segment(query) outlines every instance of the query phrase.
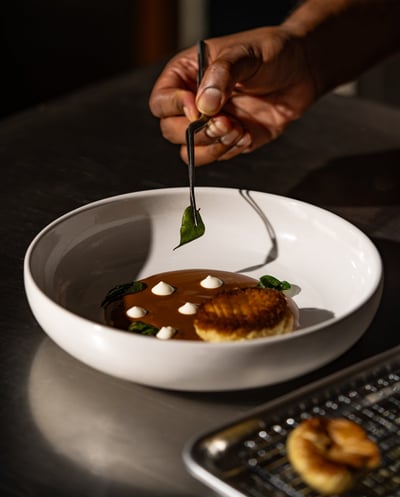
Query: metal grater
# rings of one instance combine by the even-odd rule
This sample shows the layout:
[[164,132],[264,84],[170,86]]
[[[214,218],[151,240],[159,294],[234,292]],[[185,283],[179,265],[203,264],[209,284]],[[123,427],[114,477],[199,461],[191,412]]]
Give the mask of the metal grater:
[[381,449],[383,461],[380,468],[367,474],[346,497],[400,497],[400,346],[389,351],[304,388],[296,393],[291,394],[259,407],[246,416],[190,441],[184,449],[184,460],[190,472],[201,481],[223,495],[231,497],[316,497],[320,495],[304,484],[287,460],[285,447],[288,433],[303,419],[314,416],[344,417],[360,424]]

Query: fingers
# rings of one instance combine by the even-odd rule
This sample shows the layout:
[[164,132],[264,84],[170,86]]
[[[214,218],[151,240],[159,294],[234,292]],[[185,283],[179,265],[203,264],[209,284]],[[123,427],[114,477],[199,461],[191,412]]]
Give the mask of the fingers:
[[[241,125],[233,122],[226,119],[226,125],[224,118],[211,121],[201,130],[195,134],[195,145],[210,145],[219,142],[226,146],[230,146],[238,141],[246,132]],[[160,125],[163,137],[175,144],[185,144],[187,127],[189,121],[183,117],[177,117],[173,118],[165,118],[160,121]]]
[[165,139],[175,144],[184,144],[186,140],[186,131],[189,121],[186,117],[182,116],[183,117],[170,117],[164,118],[160,120],[160,127],[162,135]]
[[[227,146],[216,140],[213,144],[200,146],[195,146],[195,166],[202,166],[216,161],[225,160],[232,158],[242,153],[245,147],[241,146],[239,142],[231,146]],[[181,146],[181,157],[184,162],[188,164],[188,159],[186,146]],[[250,139],[249,135],[246,135],[246,139],[244,143],[250,143]]]
[[[202,130],[195,134],[195,141],[196,145],[209,145],[220,140],[227,145],[232,143],[245,133],[242,126],[231,118],[224,115],[220,115],[211,119]],[[175,117],[168,117],[160,120],[161,131],[164,138],[175,144],[184,144],[186,141],[186,130],[190,120],[183,116],[177,116]]]
[[[227,116],[221,115],[211,119],[205,127],[195,135],[195,160],[196,166],[200,166],[213,162],[227,160],[232,158],[240,154],[250,152],[271,141],[281,134],[283,130],[275,127],[267,128],[249,120],[246,123],[246,127]],[[188,159],[186,144],[186,132],[189,121],[184,117],[177,117],[161,119],[161,130],[164,138],[175,144],[181,145],[181,149],[180,154],[183,161],[187,163]]]
[[[212,123],[195,137],[195,165],[198,166],[221,160],[226,160],[234,157],[251,149],[252,142],[250,134],[246,131],[238,124],[234,124],[227,133],[221,134],[221,128]],[[181,147],[181,156],[184,162],[188,163],[187,149],[185,145]]]
[[[277,138],[292,120],[293,116],[281,111],[280,100],[255,99],[245,95],[237,94],[224,107],[229,114],[220,114],[210,119],[206,126],[195,135],[195,157],[196,165],[203,165],[208,163],[230,159],[242,153],[248,153]],[[186,140],[186,132],[189,121],[185,116],[175,116],[161,119],[161,128],[164,138],[175,144],[181,145],[181,157],[187,164],[188,158],[185,144]]]
[[154,116],[161,118],[172,116],[185,115],[190,120],[194,120],[198,118],[199,112],[196,106],[195,101],[197,70],[197,56],[194,48],[185,51],[174,58],[167,64],[154,85],[149,100],[149,107]]
[[177,89],[170,90],[170,89],[157,90],[155,89],[150,97],[149,104],[150,109],[153,115],[161,119],[173,116],[185,115],[189,121],[196,120],[200,114],[195,103],[195,95],[191,92],[187,90]]
[[[196,166],[204,165],[215,161],[226,160],[246,151],[251,149],[252,141],[250,134],[238,123],[234,122],[226,116],[219,116],[209,121],[206,127],[204,128],[195,135],[195,160]],[[185,117],[163,118],[160,123],[162,134],[166,139],[173,143],[181,145],[181,157],[184,162],[188,163],[188,157],[186,143],[186,132],[188,121]]]
[[209,125],[205,128],[204,133],[208,140],[198,142],[200,145],[204,143],[205,145],[213,143],[219,143],[226,148],[237,146],[242,147],[250,145],[251,141],[249,133],[245,130],[241,124],[233,121],[228,121],[230,126],[224,126],[224,119],[216,119],[210,121]]

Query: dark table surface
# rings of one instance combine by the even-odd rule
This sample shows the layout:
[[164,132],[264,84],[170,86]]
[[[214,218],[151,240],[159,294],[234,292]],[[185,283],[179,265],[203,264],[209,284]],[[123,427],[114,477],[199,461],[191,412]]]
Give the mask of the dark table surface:
[[182,447],[189,438],[271,399],[400,343],[397,315],[400,290],[399,250],[400,244],[400,111],[369,102],[332,95],[325,97],[275,142],[252,154],[198,169],[196,178],[199,185],[254,189],[301,199],[335,212],[359,227],[374,241],[383,258],[385,277],[383,298],[375,319],[361,339],[347,352],[329,365],[295,380],[251,391],[208,394],[160,391],[113,378],[85,366],[58,348],[43,332],[33,318],[25,298],[22,275],[23,258],[28,245],[37,232],[57,217],[89,202],[113,195],[138,190],[187,185],[186,168],[180,160],[177,148],[161,138],[157,120],[150,115],[147,103],[149,91],[160,67],[151,67],[23,113],[0,123],[1,202],[1,291],[2,311],[0,315],[0,493],[1,497],[18,496],[205,496],[214,494],[187,474],[181,461]]

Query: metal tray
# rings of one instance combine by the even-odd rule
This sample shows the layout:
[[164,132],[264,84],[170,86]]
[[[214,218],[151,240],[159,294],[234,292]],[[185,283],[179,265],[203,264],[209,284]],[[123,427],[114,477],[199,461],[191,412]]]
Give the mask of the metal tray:
[[285,446],[288,433],[303,419],[313,416],[345,417],[360,424],[381,449],[383,462],[379,468],[365,476],[346,496],[369,497],[400,497],[400,346],[391,350],[369,359],[290,394],[258,407],[240,418],[189,441],[183,451],[183,458],[187,468],[194,476],[220,494],[230,497],[316,497],[320,495],[304,484],[287,460]]

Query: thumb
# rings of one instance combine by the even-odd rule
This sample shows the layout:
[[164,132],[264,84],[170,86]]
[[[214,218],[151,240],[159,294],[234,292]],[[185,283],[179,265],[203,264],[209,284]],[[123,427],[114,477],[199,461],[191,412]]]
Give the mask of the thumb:
[[220,87],[214,86],[206,86],[203,90],[199,90],[198,96],[196,100],[197,107],[201,114],[204,114],[208,116],[212,116],[216,114],[220,111],[223,106],[225,102],[229,97],[224,95],[223,91]]
[[196,105],[201,113],[211,116],[217,114],[230,97],[236,84],[247,80],[255,74],[261,65],[261,58],[256,57],[253,50],[240,45],[225,50],[213,61],[209,65],[205,73],[198,89],[196,100]]

